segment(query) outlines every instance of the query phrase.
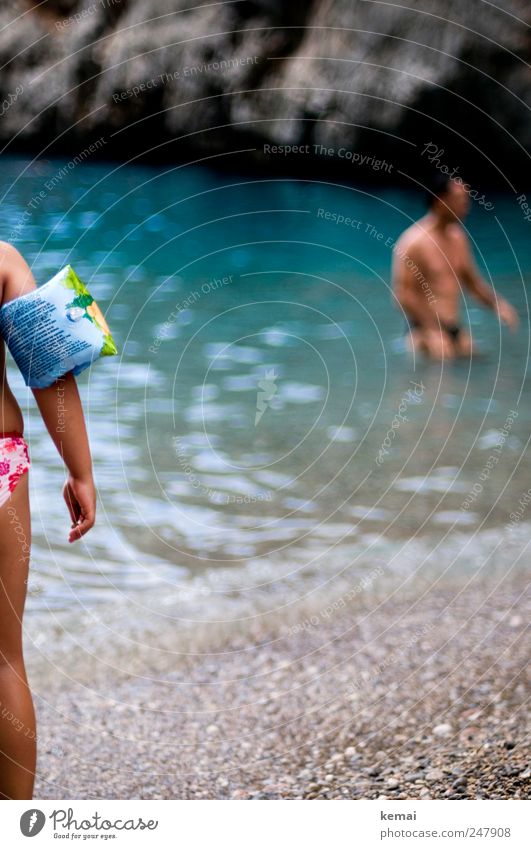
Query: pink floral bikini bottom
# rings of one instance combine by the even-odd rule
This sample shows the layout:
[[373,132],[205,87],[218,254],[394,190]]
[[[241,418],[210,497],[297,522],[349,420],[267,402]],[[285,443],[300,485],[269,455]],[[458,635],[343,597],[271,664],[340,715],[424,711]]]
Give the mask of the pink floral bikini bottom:
[[27,444],[21,435],[16,433],[0,433],[0,508],[4,505],[14,490],[20,478],[30,468],[30,462]]

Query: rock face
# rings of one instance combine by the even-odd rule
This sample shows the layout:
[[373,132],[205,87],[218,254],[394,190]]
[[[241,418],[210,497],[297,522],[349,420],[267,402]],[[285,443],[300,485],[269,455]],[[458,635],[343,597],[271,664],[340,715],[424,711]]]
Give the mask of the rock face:
[[[377,159],[384,159],[394,179],[418,173],[427,160],[426,144],[438,152],[440,162],[506,187],[520,188],[527,170],[531,148],[531,39],[528,25],[531,15],[528,0],[499,0],[497,6],[480,0],[400,0],[395,3],[366,0],[250,0],[220,4],[177,0],[55,0],[40,4],[15,0],[2,3],[0,14],[1,106],[0,138],[4,151],[77,152],[101,138],[100,149],[106,156],[205,159],[234,168],[252,162],[271,169],[285,167],[366,177],[378,176]],[[302,145],[290,158],[266,145]]]

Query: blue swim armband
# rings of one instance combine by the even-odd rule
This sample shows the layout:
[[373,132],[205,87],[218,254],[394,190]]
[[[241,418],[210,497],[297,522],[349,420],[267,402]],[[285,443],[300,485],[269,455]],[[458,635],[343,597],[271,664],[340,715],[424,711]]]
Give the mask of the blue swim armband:
[[33,388],[46,388],[68,372],[79,373],[100,357],[118,354],[117,349],[104,317],[91,294],[75,273],[71,266],[67,265],[49,281],[36,289],[5,304],[0,309],[0,331],[27,385]]

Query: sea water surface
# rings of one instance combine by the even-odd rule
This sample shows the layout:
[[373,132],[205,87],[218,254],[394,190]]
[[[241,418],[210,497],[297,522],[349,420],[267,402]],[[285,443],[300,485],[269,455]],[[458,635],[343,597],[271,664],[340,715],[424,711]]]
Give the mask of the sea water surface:
[[519,310],[522,325],[514,337],[466,294],[462,316],[482,352],[476,360],[443,365],[414,360],[403,347],[404,320],[390,296],[390,252],[399,233],[423,212],[423,200],[415,191],[358,188],[311,180],[246,177],[194,167],[140,167],[87,163],[65,171],[65,162],[2,159],[2,238],[16,242],[41,284],[68,261],[89,286],[109,320],[121,356],[100,361],[79,378],[90,433],[99,501],[97,526],[79,545],[66,544],[69,523],[61,492],[65,472],[13,362],[9,367],[10,379],[24,411],[32,458],[33,560],[27,611],[73,608],[132,597],[186,599],[195,592],[209,598],[243,594],[256,599],[273,587],[287,601],[347,570],[361,578],[378,570],[406,575],[427,569],[508,567],[525,558],[531,515],[525,496],[529,487],[529,329],[527,292],[531,261],[531,230],[514,197],[494,195],[492,212],[473,205],[467,226],[481,271]]

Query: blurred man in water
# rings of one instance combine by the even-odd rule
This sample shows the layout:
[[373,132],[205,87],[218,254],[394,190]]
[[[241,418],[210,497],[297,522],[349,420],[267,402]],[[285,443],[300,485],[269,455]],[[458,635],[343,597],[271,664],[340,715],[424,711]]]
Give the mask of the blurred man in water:
[[430,186],[430,205],[427,214],[411,226],[401,235],[394,248],[392,280],[394,295],[406,316],[408,324],[408,342],[412,351],[422,351],[435,360],[451,359],[457,356],[470,356],[474,351],[471,335],[460,323],[461,286],[465,287],[478,301],[491,308],[501,321],[514,331],[518,325],[518,317],[514,308],[483,280],[475,264],[470,244],[462,223],[469,209],[470,202],[466,184],[438,173]]

